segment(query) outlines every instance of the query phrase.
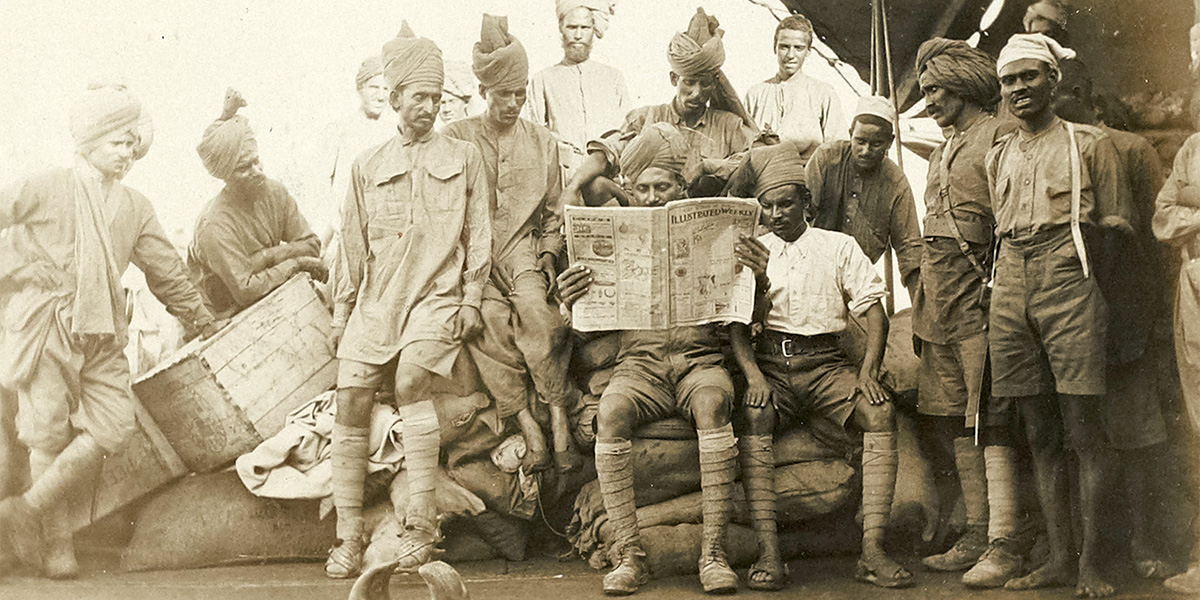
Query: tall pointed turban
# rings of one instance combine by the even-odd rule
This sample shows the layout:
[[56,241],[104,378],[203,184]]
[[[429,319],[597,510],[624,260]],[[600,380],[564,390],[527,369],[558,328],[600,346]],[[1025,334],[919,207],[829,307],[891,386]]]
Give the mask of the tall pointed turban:
[[715,72],[723,66],[725,55],[722,40],[723,31],[718,28],[719,24],[717,19],[706,14],[702,8],[698,8],[690,22],[687,31],[676,33],[670,42],[668,50],[669,63],[676,74],[686,77]]
[[206,169],[212,176],[226,181],[236,170],[241,158],[253,150],[257,150],[256,138],[246,117],[235,114],[232,118],[225,120],[217,119],[206,129],[197,150]]
[[1060,45],[1058,41],[1042,34],[1035,33],[1033,34],[1014,34],[1001,51],[997,60],[997,74],[1010,63],[1024,59],[1035,59],[1046,63],[1056,69],[1060,60],[1072,59],[1076,57],[1075,51]]
[[432,85],[442,89],[444,79],[444,71],[442,54],[439,48],[429,39],[416,37],[405,20],[397,37],[385,44],[382,51],[383,73],[390,89],[417,83]]
[[72,107],[69,119],[69,128],[79,153],[89,153],[106,137],[114,133],[129,131],[135,136],[134,158],[139,160],[147,153],[153,139],[153,127],[148,114],[143,110],[140,101],[121,83],[92,83]]
[[651,167],[659,168],[682,176],[689,154],[687,141],[674,125],[663,122],[646,125],[638,135],[628,142],[622,151],[619,161],[621,173],[631,182],[635,182],[642,172]]
[[615,2],[611,0],[556,0],[556,7],[557,20],[561,23],[565,16],[573,10],[579,8],[585,8],[589,10],[593,20],[593,28],[596,37],[602,39],[609,26],[611,17],[614,13]]
[[987,53],[972,47],[964,41],[941,38],[933,38],[922,43],[917,52],[916,67],[919,74],[927,76],[931,82],[944,89],[955,96],[982,107],[994,107],[1000,100],[1000,87],[995,62]]
[[484,14],[481,22],[480,41],[475,43],[472,56],[474,73],[483,87],[499,89],[520,89],[525,87],[528,79],[529,65],[525,50],[519,41],[508,32],[508,20],[506,16],[496,16]]

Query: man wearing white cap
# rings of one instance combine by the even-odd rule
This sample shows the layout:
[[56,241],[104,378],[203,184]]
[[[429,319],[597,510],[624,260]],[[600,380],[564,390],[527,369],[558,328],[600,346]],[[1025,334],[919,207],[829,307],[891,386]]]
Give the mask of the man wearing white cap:
[[827,142],[817,149],[806,166],[806,178],[812,195],[814,226],[849,234],[855,239],[871,261],[876,262],[890,246],[896,252],[902,283],[911,291],[916,282],[921,258],[921,236],[912,192],[904,172],[886,156],[894,138],[896,112],[890,100],[876,96],[867,96],[860,99],[850,127],[850,139]]
[[598,138],[609,130],[619,127],[625,114],[632,108],[623,76],[617,69],[590,59],[595,39],[604,37],[614,10],[614,0],[556,0],[556,12],[564,55],[562,61],[533,75],[529,83],[529,100],[526,106],[526,117],[533,122],[544,125],[557,135],[561,143],[560,160],[569,167],[584,160],[587,141]]
[[[1132,213],[1116,148],[1102,129],[1063,121],[1053,113],[1052,95],[1059,78],[1058,62],[1075,54],[1042,34],[1016,34],[1001,51],[997,64],[1002,92],[1019,124],[1017,132],[1000,140],[986,158],[999,241],[989,324],[994,396],[1012,402],[1020,414],[1030,444],[1051,553],[1045,564],[1025,577],[1010,580],[1005,587],[1019,590],[1070,584],[1078,568],[1077,596],[1102,597],[1115,593],[1101,577],[1097,552],[1100,493],[1108,487],[1111,460],[1103,420],[1105,382],[1107,307],[1096,278],[1105,268],[1097,260],[1106,254],[1090,252],[1119,233],[1132,234]],[[1069,447],[1078,457],[1082,545],[1077,565],[1074,560],[1064,447]]]
[[28,448],[32,485],[24,494],[0,500],[0,538],[21,562],[53,578],[73,577],[79,572],[72,543],[70,506],[102,465],[106,456],[118,451],[136,429],[129,365],[123,352],[129,325],[120,277],[131,262],[144,272],[151,292],[191,330],[210,336],[216,329],[213,318],[189,280],[187,270],[158,221],[150,201],[121,182],[135,162],[147,153],[152,138],[150,124],[139,101],[122,85],[93,85],[71,110],[70,127],[77,153],[73,168],[58,168],[35,175],[20,184],[15,194],[0,195],[0,229],[10,236],[0,268],[0,287],[14,291],[5,305],[0,333],[0,386],[18,395],[17,438]]
[[780,135],[780,139],[816,145],[841,137],[844,130],[843,109],[832,86],[802,73],[802,67],[811,50],[814,32],[811,22],[802,15],[792,15],[781,20],[775,30],[773,44],[779,67],[778,73],[770,79],[751,86],[745,98],[746,109],[761,129]]

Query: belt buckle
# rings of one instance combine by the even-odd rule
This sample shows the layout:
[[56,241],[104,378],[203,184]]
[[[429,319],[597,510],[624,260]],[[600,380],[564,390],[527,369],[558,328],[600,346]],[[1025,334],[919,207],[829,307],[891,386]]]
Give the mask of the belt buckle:
[[784,356],[789,358],[795,356],[792,349],[793,340],[789,338],[785,338],[781,344],[781,351]]

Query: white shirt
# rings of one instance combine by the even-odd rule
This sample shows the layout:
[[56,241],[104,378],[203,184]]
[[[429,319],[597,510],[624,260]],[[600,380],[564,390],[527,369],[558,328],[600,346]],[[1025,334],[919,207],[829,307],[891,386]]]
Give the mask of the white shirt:
[[860,317],[873,304],[886,296],[886,289],[883,281],[853,237],[843,233],[808,227],[797,240],[789,243],[770,232],[758,238],[771,251],[766,272],[770,281],[769,296],[772,304],[765,323],[767,329],[788,333],[812,336],[843,331],[847,326],[848,312]]

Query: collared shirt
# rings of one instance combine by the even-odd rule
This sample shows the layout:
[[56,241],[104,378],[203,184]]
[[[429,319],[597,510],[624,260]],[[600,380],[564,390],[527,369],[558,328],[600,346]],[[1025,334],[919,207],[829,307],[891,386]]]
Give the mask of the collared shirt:
[[[1010,119],[1001,119],[985,115],[962,132],[958,132],[934,150],[930,157],[925,196],[924,236],[956,238],[948,220],[953,217],[965,241],[978,244],[989,244],[994,231],[994,222],[985,159],[992,146],[1004,136],[1014,131],[1016,124]],[[949,145],[948,186],[943,185],[941,175],[941,163],[946,145]]]
[[301,207],[304,215],[316,231],[339,230],[341,222],[341,211],[350,182],[352,164],[359,154],[386,141],[397,134],[397,120],[395,114],[386,108],[378,119],[371,119],[360,109],[344,118],[329,124],[323,137],[324,145],[321,152],[321,163],[316,173],[322,178],[317,184],[317,190],[323,190],[313,198],[317,205]]
[[582,156],[588,142],[619,126],[631,106],[623,75],[617,69],[592,60],[570,65],[563,63],[555,64],[537,73],[530,79],[528,100],[525,105],[525,117],[535,123],[545,125],[576,154]]
[[886,297],[886,289],[881,278],[853,238],[843,233],[809,227],[794,241],[789,243],[770,232],[758,238],[771,251],[766,271],[770,282],[768,293],[771,305],[764,324],[767,329],[809,336],[840,332],[846,328],[849,313],[861,317],[873,304]]
[[228,188],[223,189],[205,208],[198,219],[192,242],[188,252],[188,264],[193,278],[211,312],[223,318],[236,314],[268,294],[287,280],[291,274],[277,257],[282,244],[286,244],[289,256],[320,256],[320,241],[300,214],[295,201],[282,184],[268,179],[261,194],[251,200],[241,200],[233,197]]
[[[521,241],[533,239],[537,255],[548,253],[556,257],[562,253],[565,243],[562,232],[561,181],[557,145],[549,129],[520,118],[512,127],[502,132],[493,129],[483,114],[449,124],[443,131],[444,135],[471,143],[480,150],[489,185],[492,226],[493,265],[507,258]],[[519,268],[537,268],[535,264],[519,266]]]
[[[69,168],[57,168],[29,177],[10,193],[0,194],[0,231],[4,232],[4,256],[0,258],[0,289],[10,292],[3,309],[4,331],[0,353],[49,334],[56,321],[54,317],[32,320],[33,315],[58,314],[57,325],[66,336],[71,326],[61,319],[70,315],[76,286],[75,267],[76,170]],[[113,259],[118,272],[124,272],[131,263],[143,271],[150,291],[175,316],[190,326],[211,322],[212,318],[196,289],[189,280],[186,266],[165,234],[148,199],[138,192],[115,180],[105,201]],[[58,285],[51,290],[29,285],[16,290],[9,278],[19,269],[36,262],[47,263],[58,275]],[[122,297],[119,314],[125,315]],[[76,167],[95,170],[85,163]]]
[[698,153],[700,158],[723,159],[736,153],[748,150],[756,134],[743,120],[733,113],[719,109],[707,108],[693,126],[688,126],[675,107],[674,101],[665,104],[646,106],[631,111],[626,117],[621,131],[625,139],[634,137],[647,125],[658,122],[666,122],[677,126],[691,149]]
[[[1000,237],[1027,237],[1047,228],[1070,225],[1072,194],[1070,159],[1070,142],[1064,120],[1056,118],[1045,130],[1031,136],[1022,130],[1001,140],[987,155],[988,175],[992,191],[992,203]],[[1081,173],[1080,222],[1086,224],[1129,228],[1133,214],[1126,193],[1127,187],[1116,149],[1111,140],[1102,130],[1092,126],[1075,124],[1077,143],[1082,160]]]
[[810,159],[806,167],[806,180],[813,198],[816,227],[845,233],[853,236],[872,263],[879,260],[889,245],[895,250],[902,281],[909,281],[909,276],[919,269],[922,240],[913,195],[904,172],[886,156],[877,171],[863,176],[854,166],[850,141],[836,140],[822,145]]
[[487,177],[479,151],[474,145],[433,132],[414,140],[400,134],[357,158],[352,169],[351,184],[345,203],[341,235],[346,277],[338,279],[334,322],[347,324],[337,357],[373,364],[384,364],[412,342],[426,340],[458,343],[452,332],[460,305],[478,307],[491,265],[491,225]]
[[782,140],[793,140],[802,144],[816,146],[833,139],[846,139],[849,124],[844,119],[840,103],[832,86],[801,73],[797,73],[785,81],[777,75],[766,81],[751,86],[745,97],[745,107],[755,122],[764,130],[769,130],[779,135]]

